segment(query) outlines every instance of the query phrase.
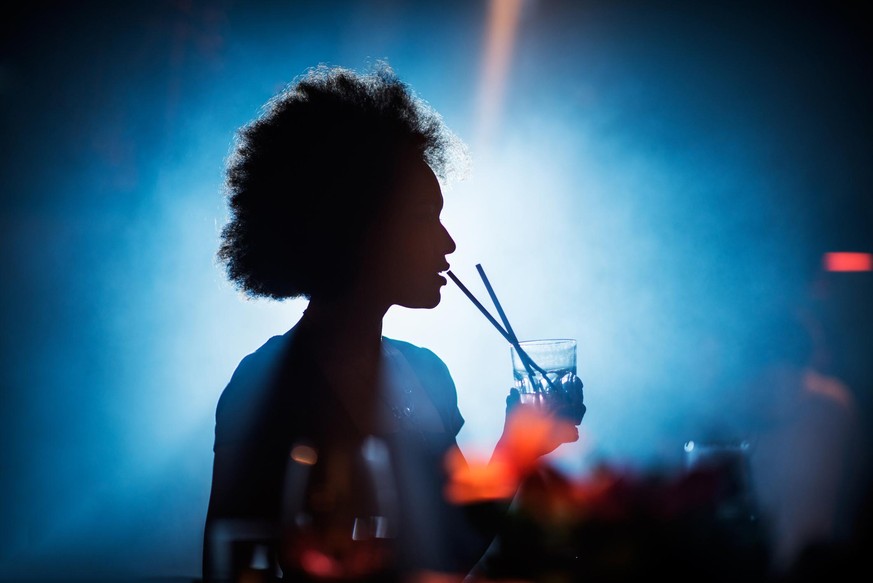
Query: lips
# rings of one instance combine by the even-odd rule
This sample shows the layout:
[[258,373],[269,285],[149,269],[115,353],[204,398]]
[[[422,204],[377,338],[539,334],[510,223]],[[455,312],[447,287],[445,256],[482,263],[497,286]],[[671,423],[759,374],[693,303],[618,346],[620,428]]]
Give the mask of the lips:
[[448,263],[446,263],[443,267],[439,268],[436,275],[438,279],[442,282],[442,286],[447,284],[447,279],[441,275],[440,274],[445,272],[448,271],[449,267],[450,267]]

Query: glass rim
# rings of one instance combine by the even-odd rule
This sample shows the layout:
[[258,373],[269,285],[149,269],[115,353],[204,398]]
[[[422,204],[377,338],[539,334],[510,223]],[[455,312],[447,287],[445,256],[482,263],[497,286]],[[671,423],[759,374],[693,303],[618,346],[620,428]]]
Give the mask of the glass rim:
[[544,374],[543,370],[553,372],[557,371],[570,370],[575,374],[577,365],[577,356],[578,342],[573,338],[540,338],[517,342],[519,345],[511,344],[510,351],[514,375],[525,372],[531,373],[530,368],[526,365],[525,360],[516,346],[525,354],[533,367]]
[[[549,338],[547,339],[535,339],[519,341],[520,346],[544,345],[553,344],[557,345],[564,344],[577,344],[577,340],[570,338]],[[514,350],[514,346],[510,345]]]

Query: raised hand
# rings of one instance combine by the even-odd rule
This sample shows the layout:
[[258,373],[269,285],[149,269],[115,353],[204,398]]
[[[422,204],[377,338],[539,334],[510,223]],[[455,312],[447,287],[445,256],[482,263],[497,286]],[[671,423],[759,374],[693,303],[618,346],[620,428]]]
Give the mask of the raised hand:
[[[574,425],[580,425],[588,408],[584,403],[584,385],[581,379],[574,376],[571,382],[561,384],[558,391],[549,393],[537,401],[537,407],[563,418],[572,421]],[[516,407],[524,404],[519,391],[515,388],[511,388],[506,400],[506,414],[509,415]]]
[[521,395],[516,388],[511,388],[506,400],[506,417],[503,434],[499,440],[498,447],[511,457],[517,465],[524,466],[535,464],[538,458],[553,451],[562,444],[574,442],[579,439],[578,427],[586,411],[582,381],[575,378],[573,382],[564,384],[556,391],[542,395],[534,401],[529,401]]

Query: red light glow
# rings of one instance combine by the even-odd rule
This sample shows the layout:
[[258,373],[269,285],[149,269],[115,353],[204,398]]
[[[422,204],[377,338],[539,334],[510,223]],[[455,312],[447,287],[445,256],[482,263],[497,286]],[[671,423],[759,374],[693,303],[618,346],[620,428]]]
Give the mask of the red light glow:
[[823,259],[824,269],[831,272],[866,272],[873,271],[873,254],[867,253],[845,252],[833,252],[825,254]]

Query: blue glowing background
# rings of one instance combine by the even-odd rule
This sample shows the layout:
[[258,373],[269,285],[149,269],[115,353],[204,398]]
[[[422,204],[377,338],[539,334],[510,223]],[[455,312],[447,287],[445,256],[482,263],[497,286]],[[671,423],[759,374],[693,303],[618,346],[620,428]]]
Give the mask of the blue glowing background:
[[[685,440],[742,396],[730,381],[743,375],[743,347],[765,315],[802,293],[823,251],[873,251],[871,124],[871,22],[855,1],[834,8],[766,8],[755,2],[525,1],[494,130],[485,137],[477,131],[488,2],[206,2],[193,0],[155,3],[33,2],[3,22],[0,85],[2,105],[2,370],[0,374],[0,576],[68,574],[197,575],[210,474],[215,400],[238,362],[270,336],[289,329],[306,305],[241,300],[213,263],[223,218],[222,166],[235,130],[256,115],[261,104],[306,68],[322,62],[358,68],[384,57],[471,147],[471,174],[447,189],[444,222],[458,243],[452,270],[485,300],[474,266],[482,263],[520,337],[576,337],[589,410],[582,440],[557,452],[560,464],[580,473],[602,458],[645,463],[678,455]],[[508,347],[457,288],[449,285],[436,311],[389,311],[384,333],[432,348],[452,369],[467,423],[459,437],[465,452],[488,451],[500,433],[505,392],[512,381]]]

